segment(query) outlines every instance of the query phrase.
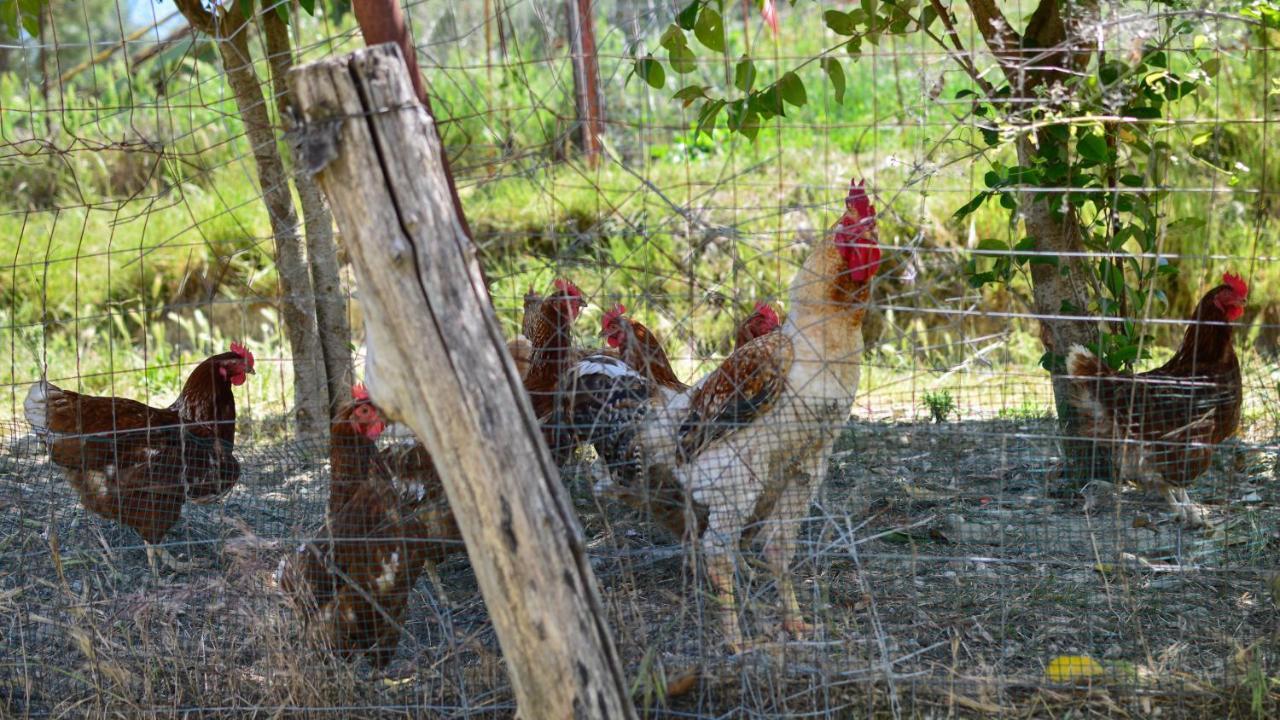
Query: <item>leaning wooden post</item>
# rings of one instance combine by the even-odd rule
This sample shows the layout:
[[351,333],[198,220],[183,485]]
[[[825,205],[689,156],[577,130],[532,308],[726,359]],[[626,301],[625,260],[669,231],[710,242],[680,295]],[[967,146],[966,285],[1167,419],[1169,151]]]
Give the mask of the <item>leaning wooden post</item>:
[[566,0],[571,59],[573,68],[576,114],[578,125],[574,134],[588,164],[593,167],[598,161],[601,151],[601,139],[605,131],[603,112],[603,94],[600,86],[598,62],[590,0]]
[[391,416],[408,423],[434,455],[497,633],[523,718],[635,718],[635,713],[586,554],[580,526],[545,445],[487,297],[473,246],[459,222],[441,165],[441,148],[428,113],[415,96],[398,46],[385,44],[297,68],[289,77],[301,118],[299,144],[302,156],[328,197],[355,268],[367,319],[372,398]]

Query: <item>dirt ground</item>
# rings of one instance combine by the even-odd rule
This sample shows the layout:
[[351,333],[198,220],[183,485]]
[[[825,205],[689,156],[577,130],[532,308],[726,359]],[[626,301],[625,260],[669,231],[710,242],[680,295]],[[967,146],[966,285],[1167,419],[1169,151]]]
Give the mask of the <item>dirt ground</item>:
[[[1225,445],[1194,492],[1219,525],[1212,533],[1184,530],[1157,499],[1136,490],[1090,487],[1084,494],[1058,493],[1055,424],[1044,419],[945,422],[855,422],[844,433],[794,567],[802,604],[819,630],[805,641],[781,635],[774,589],[757,556],[742,567],[745,629],[759,643],[754,651],[730,657],[721,649],[716,609],[678,540],[618,504],[592,498],[586,477],[568,478],[638,705],[651,717],[969,717],[1275,717],[1280,709],[1280,531],[1275,453],[1256,442]],[[333,659],[310,642],[272,584],[277,561],[321,523],[328,482],[323,449],[284,444],[240,445],[243,481],[220,505],[186,507],[169,549],[202,565],[192,573],[151,575],[139,538],[132,531],[87,513],[23,427],[0,431],[0,716],[327,717],[346,714],[385,717],[512,717],[514,707],[494,634],[465,556],[440,568],[446,598],[429,582],[418,583],[397,658],[384,675]],[[1083,684],[1045,671],[1058,656],[1089,656],[1094,674]]]

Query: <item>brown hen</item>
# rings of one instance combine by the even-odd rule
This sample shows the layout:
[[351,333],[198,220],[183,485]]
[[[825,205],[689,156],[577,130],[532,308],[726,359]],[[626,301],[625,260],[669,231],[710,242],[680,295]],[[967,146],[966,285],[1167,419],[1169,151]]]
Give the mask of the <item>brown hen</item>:
[[1249,289],[1240,277],[1227,273],[1222,283],[1208,292],[1196,306],[1177,353],[1161,367],[1139,374],[1119,373],[1110,369],[1088,350],[1077,345],[1067,357],[1067,370],[1073,378],[1070,402],[1079,414],[1081,434],[1105,444],[1110,450],[1113,465],[1121,479],[1161,492],[1179,517],[1191,527],[1206,526],[1206,511],[1191,501],[1186,488],[1208,468],[1216,446],[1235,433],[1239,425],[1242,399],[1241,371],[1233,346],[1233,323],[1243,315]]
[[281,560],[276,581],[309,622],[318,622],[331,648],[347,660],[364,654],[375,668],[384,668],[394,656],[411,592],[424,569],[430,571],[449,554],[466,550],[429,452],[420,444],[379,451],[374,443],[386,426],[381,414],[362,387],[353,388],[353,402],[340,409],[331,425],[331,486],[327,518],[328,538],[303,543],[294,555]]
[[142,536],[153,572],[158,559],[177,571],[190,568],[157,545],[180,517],[184,501],[209,502],[226,493],[239,480],[240,466],[233,454],[236,412],[232,386],[245,383],[246,375],[254,373],[254,355],[235,342],[231,351],[205,359],[189,375],[178,398],[168,408],[155,408],[130,399],[89,396],[60,388],[44,379],[32,386],[24,402],[24,413],[37,434],[47,441],[53,463],[61,469],[88,510],[133,528]]

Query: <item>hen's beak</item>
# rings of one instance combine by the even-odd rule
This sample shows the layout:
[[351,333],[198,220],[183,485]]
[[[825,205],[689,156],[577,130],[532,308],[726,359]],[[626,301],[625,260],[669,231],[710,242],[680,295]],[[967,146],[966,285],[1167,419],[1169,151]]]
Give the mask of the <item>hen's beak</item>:
[[247,367],[246,370],[246,374],[256,374],[256,372],[253,367]]

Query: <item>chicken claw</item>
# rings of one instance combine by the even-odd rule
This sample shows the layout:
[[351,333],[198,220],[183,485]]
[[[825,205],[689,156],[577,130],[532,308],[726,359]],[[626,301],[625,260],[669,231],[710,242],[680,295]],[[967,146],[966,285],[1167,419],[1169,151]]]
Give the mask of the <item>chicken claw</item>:
[[179,561],[164,547],[147,543],[146,548],[148,563],[153,574],[158,576],[157,559],[173,571],[179,573],[189,572],[196,567],[195,563]]

